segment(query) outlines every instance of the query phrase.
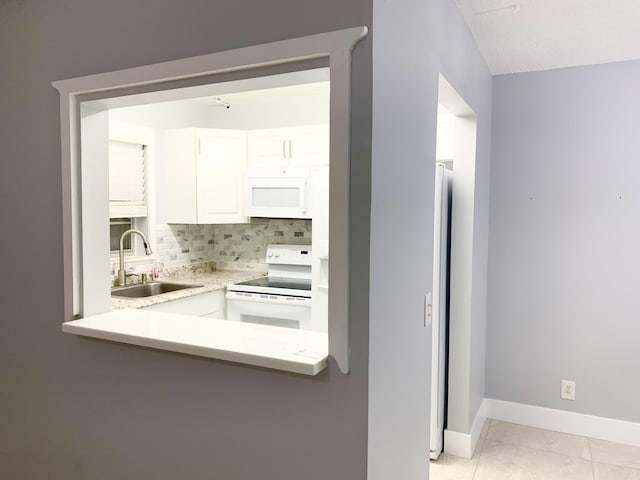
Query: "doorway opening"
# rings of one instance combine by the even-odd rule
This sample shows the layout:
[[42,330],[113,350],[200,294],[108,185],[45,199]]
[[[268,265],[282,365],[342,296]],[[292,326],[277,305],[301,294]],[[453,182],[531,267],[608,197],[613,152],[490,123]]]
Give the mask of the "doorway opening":
[[[442,451],[465,457],[467,453],[451,447],[455,442],[450,439],[460,432],[468,435],[468,424],[470,393],[470,333],[471,319],[472,273],[476,151],[477,115],[444,77],[440,74],[439,81],[436,156],[436,163],[441,171],[435,177],[441,181],[436,187],[436,195],[442,196],[436,202],[435,218],[442,220],[434,228],[434,245],[441,248],[434,253],[434,280],[432,350],[432,375],[430,457],[436,460]],[[450,215],[447,222],[446,215],[449,211]],[[450,185],[450,193],[445,192]],[[450,209],[446,208],[449,201]]]

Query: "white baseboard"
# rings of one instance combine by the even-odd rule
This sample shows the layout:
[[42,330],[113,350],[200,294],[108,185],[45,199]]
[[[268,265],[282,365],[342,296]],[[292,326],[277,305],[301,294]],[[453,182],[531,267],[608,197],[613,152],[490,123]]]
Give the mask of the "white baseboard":
[[484,400],[479,408],[472,425],[470,433],[467,434],[445,429],[444,436],[444,452],[448,454],[469,459],[471,458],[474,452],[486,418],[485,407],[486,400]]
[[[484,413],[487,418],[539,428],[626,444],[640,446],[640,423],[631,422],[548,408],[493,399],[486,398],[483,403]],[[447,450],[446,435],[445,431],[445,451]]]

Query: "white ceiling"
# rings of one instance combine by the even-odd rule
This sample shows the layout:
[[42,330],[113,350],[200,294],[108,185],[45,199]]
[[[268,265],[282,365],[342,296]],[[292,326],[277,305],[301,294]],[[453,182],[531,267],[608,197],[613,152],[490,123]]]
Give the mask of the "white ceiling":
[[198,101],[210,105],[217,105],[221,104],[217,99],[224,103],[237,106],[244,105],[251,105],[257,102],[270,102],[274,103],[303,101],[310,96],[322,96],[326,97],[328,102],[330,90],[330,81],[324,81],[318,82],[294,85],[289,85],[284,87],[266,88],[258,90],[241,91],[196,99]]
[[596,64],[635,59],[640,59],[640,0],[455,0],[485,59],[492,74],[501,74],[552,69],[571,66]]

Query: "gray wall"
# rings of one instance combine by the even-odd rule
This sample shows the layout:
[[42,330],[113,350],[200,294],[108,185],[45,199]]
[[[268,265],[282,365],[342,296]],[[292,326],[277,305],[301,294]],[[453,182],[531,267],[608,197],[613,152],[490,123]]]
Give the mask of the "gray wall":
[[[638,225],[640,158],[640,61],[495,77],[494,82],[494,105],[488,326],[487,331],[487,397],[638,422],[640,418],[638,377],[640,326],[639,315],[640,229]],[[562,378],[576,380],[576,398],[574,402],[559,399]]]
[[341,375],[335,366],[313,378],[62,334],[62,258],[59,99],[50,81],[157,62],[353,26],[371,24],[371,0],[284,1],[219,0],[215,2],[97,1],[64,0],[57,2],[16,0],[0,4],[0,210],[5,234],[0,237],[0,263],[3,281],[0,295],[0,478],[99,479],[129,478],[152,479],[366,479],[368,327],[368,170],[371,135],[371,38],[365,39],[354,50],[353,91],[353,237],[358,246],[350,266],[353,279],[351,375]]
[[[471,334],[477,333],[470,341],[471,363],[481,365],[479,370],[473,370],[455,394],[475,397],[484,397],[484,325],[486,312],[482,298],[486,285],[486,271],[483,267],[487,259],[489,149],[491,114],[491,76],[454,2],[450,0],[388,2],[384,0],[374,0],[373,90],[373,127],[371,225],[369,454],[370,479],[423,479],[427,475],[431,329],[423,327],[424,294],[432,289],[433,215],[438,73],[442,72],[478,115],[479,130],[477,171],[476,228],[474,232],[474,252],[477,256],[473,281],[478,297],[473,299]],[[461,428],[468,428],[468,416],[474,416],[479,404],[474,401],[469,407],[470,411],[459,412]]]

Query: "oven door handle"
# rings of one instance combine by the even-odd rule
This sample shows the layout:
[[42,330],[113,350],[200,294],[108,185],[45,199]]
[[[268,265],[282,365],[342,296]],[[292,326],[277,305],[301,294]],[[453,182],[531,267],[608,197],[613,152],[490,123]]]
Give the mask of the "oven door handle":
[[254,294],[251,296],[244,295],[237,292],[228,292],[225,296],[227,300],[231,300],[258,303],[272,304],[305,307],[311,307],[313,301],[309,298],[297,298],[293,299],[282,296],[276,296],[265,294],[266,298],[261,295],[263,294]]

